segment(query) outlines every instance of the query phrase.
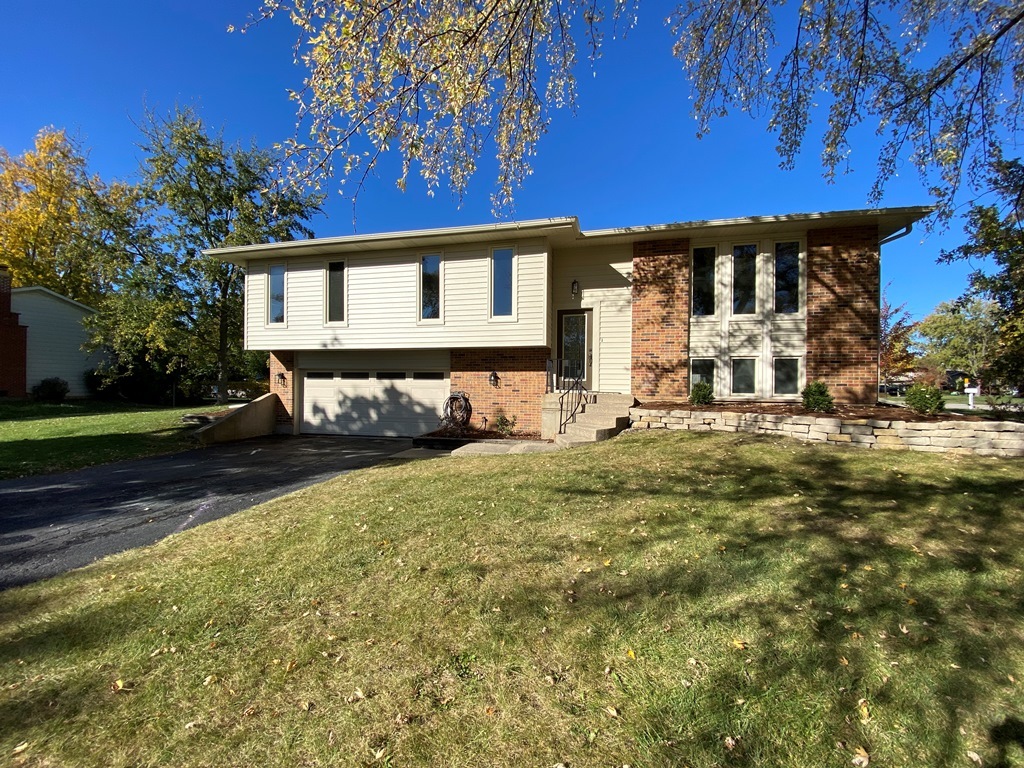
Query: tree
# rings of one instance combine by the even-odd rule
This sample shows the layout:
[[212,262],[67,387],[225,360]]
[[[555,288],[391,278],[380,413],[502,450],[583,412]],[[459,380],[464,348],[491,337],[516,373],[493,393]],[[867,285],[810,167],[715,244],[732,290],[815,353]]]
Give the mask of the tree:
[[118,289],[107,297],[94,324],[94,341],[114,351],[113,374],[130,370],[142,360],[166,371],[174,371],[190,387],[216,380],[218,402],[226,402],[230,374],[248,365],[242,347],[242,303],[244,278],[241,268],[203,255],[204,249],[290,240],[297,235],[313,236],[305,222],[318,210],[319,196],[273,188],[275,157],[256,147],[227,146],[221,136],[211,137],[199,117],[190,110],[180,110],[166,119],[149,114],[143,127],[142,187],[151,219],[150,229],[139,234],[140,242],[147,242],[121,274]]
[[882,381],[888,383],[900,376],[909,373],[915,369],[916,357],[910,348],[915,325],[905,304],[894,307],[888,300],[887,292],[883,291],[880,312],[880,341],[879,368]]
[[[1019,139],[1024,109],[1024,7],[1008,0],[832,0],[788,6],[784,0],[684,0],[669,16],[675,52],[691,82],[692,109],[700,136],[733,108],[767,120],[777,137],[782,167],[793,167],[818,104],[828,109],[820,161],[829,180],[848,163],[854,129],[870,120],[884,140],[871,199],[876,202],[901,163],[913,164],[930,185],[944,216],[950,216],[963,175],[973,184],[981,180],[994,146]],[[514,192],[531,172],[529,161],[556,108],[574,105],[577,50],[582,44],[593,62],[598,57],[608,19],[631,26],[637,7],[623,0],[484,0],[471,3],[455,0],[266,0],[246,28],[283,13],[301,30],[295,54],[309,69],[302,88],[291,94],[297,105],[297,136],[285,144],[291,179],[321,185],[336,172],[355,182],[354,197],[385,151],[396,151],[403,165],[397,182],[403,187],[414,166],[433,193],[444,177],[455,194],[462,196],[489,141],[499,160],[495,212],[508,209]]]
[[37,134],[33,149],[16,158],[0,147],[0,255],[9,262],[13,284],[17,286],[42,286],[87,304],[94,304],[110,287],[125,245],[120,238],[124,226],[138,220],[140,196],[137,188],[120,182],[105,184],[96,176],[89,176],[84,151],[62,130],[47,128]]
[[999,337],[999,309],[994,302],[973,298],[954,303],[942,302],[936,310],[917,325],[916,331],[926,365],[947,370],[961,370],[967,372],[972,379],[988,380],[988,373],[995,358]]
[[[992,205],[972,205],[964,229],[968,239],[963,246],[941,253],[939,262],[967,261],[977,266],[969,276],[970,287],[968,295],[992,299],[999,307],[999,342],[994,368],[996,373],[1008,383],[1019,387],[1024,386],[1024,167],[1019,160],[998,160],[992,166],[990,183],[1000,200]],[[983,269],[981,265],[993,266],[995,270]]]

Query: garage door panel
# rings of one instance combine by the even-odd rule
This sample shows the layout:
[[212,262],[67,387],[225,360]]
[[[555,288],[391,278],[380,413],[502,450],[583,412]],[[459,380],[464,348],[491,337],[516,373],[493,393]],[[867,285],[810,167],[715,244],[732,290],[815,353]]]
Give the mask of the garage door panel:
[[408,375],[405,379],[347,378],[352,372],[338,372],[331,380],[306,376],[304,380],[302,429],[303,433],[375,436],[414,436],[436,429],[449,391],[447,380],[418,379]]

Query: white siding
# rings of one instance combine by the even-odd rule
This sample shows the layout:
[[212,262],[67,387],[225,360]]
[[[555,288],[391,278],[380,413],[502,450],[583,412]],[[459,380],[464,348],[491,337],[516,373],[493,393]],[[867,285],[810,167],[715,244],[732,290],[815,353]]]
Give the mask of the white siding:
[[[553,355],[557,354],[557,314],[559,310],[592,309],[595,337],[593,341],[595,379],[592,384],[597,391],[627,393],[631,391],[631,325],[632,321],[631,298],[632,244],[609,246],[559,249],[553,256],[550,317],[551,335],[548,342]],[[580,294],[575,300],[571,295],[571,286],[574,279],[580,283]]]
[[82,346],[89,338],[81,320],[93,312],[83,306],[41,288],[30,287],[12,290],[12,311],[20,314],[20,323],[27,327],[27,387],[29,391],[45,378],[59,377],[68,383],[70,397],[85,397],[89,394],[83,379],[84,374],[97,366],[102,358],[99,354],[88,354],[82,351]]
[[[546,309],[548,256],[544,240],[503,244],[517,247],[513,319],[489,319],[490,246],[443,251],[442,321],[419,322],[417,282],[420,252],[408,250],[307,259],[250,262],[246,280],[246,348],[267,350],[374,349],[540,346],[546,345],[548,319]],[[345,261],[346,297],[346,322],[339,324],[325,323],[325,274],[328,261]],[[270,264],[286,263],[285,324],[268,325],[266,303],[267,274]]]

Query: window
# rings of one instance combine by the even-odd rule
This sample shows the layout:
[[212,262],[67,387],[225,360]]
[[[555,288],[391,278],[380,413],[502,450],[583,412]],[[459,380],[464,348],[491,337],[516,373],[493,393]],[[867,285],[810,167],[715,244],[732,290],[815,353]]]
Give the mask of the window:
[[441,288],[440,284],[441,258],[439,254],[422,255],[420,262],[420,320],[439,320],[441,316]]
[[369,372],[363,371],[343,371],[339,373],[339,378],[346,380],[368,380],[370,377]]
[[755,314],[756,310],[757,245],[753,244],[733,246],[733,315]]
[[691,362],[691,372],[690,383],[691,391],[694,386],[699,383],[705,382],[709,384],[714,388],[715,382],[715,359],[693,359]]
[[413,372],[413,380],[432,380],[443,381],[445,378],[445,373],[440,371],[420,371],[416,372]]
[[334,376],[333,372],[314,371],[306,372],[306,380],[333,380]]
[[402,380],[406,379],[406,372],[401,372],[386,371],[384,372],[377,372],[376,376],[378,380]]
[[493,249],[491,256],[491,317],[511,317],[513,313],[513,283],[514,251],[511,247]]
[[732,394],[754,394],[756,390],[756,360],[752,358],[733,358],[732,363]]
[[332,323],[341,323],[345,321],[345,263],[341,261],[328,263],[327,280],[327,322]]
[[268,323],[285,323],[285,265],[273,265],[269,267],[268,314]]
[[799,358],[774,358],[774,395],[796,395],[799,391]]
[[800,311],[800,254],[798,242],[781,242],[775,244],[775,288],[774,311],[779,314],[792,314]]
[[715,315],[715,286],[716,250],[715,246],[695,248],[693,253],[691,283],[692,301],[692,316],[698,316]]

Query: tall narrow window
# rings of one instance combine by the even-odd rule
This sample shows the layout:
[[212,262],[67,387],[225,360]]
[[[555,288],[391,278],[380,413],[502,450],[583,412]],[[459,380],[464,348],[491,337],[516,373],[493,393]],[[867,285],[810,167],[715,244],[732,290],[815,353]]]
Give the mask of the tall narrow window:
[[269,272],[269,284],[268,323],[285,323],[285,265],[271,265]]
[[733,315],[753,314],[756,312],[756,300],[757,246],[752,244],[734,246],[733,251]]
[[799,242],[780,242],[775,244],[775,291],[774,308],[776,313],[781,314],[797,313],[800,309],[800,298],[799,294],[800,278]]
[[513,313],[513,268],[514,252],[512,248],[497,248],[492,251],[491,317],[511,317]]
[[714,389],[715,381],[715,359],[693,359],[691,362],[691,369],[690,386],[692,391],[693,386],[699,383],[705,383],[710,384]]
[[327,320],[331,323],[345,322],[345,263],[341,261],[328,263],[327,286]]
[[691,283],[692,301],[692,316],[707,316],[715,314],[715,286],[716,248],[713,246],[694,248],[693,255]]
[[756,360],[752,358],[734,358],[732,361],[732,388],[731,390],[733,394],[754,394],[756,383]]
[[799,390],[799,358],[774,358],[774,395],[796,395]]
[[440,319],[441,304],[440,281],[441,257],[436,254],[422,256],[420,265],[421,269],[420,290],[420,320],[431,320]]

